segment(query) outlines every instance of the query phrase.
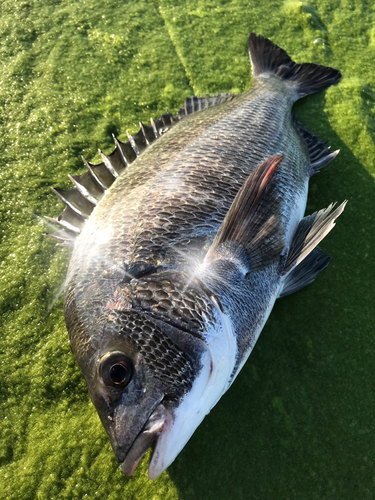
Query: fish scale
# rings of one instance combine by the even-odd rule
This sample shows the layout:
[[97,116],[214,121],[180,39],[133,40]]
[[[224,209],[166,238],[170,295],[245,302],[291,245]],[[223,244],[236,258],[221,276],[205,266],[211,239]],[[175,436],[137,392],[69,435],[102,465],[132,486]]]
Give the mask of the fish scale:
[[173,461],[203,419],[233,382],[254,346],[276,300],[311,283],[330,261],[317,246],[334,226],[345,205],[329,207],[304,218],[309,178],[337,155],[292,116],[292,105],[299,98],[337,83],[342,75],[335,69],[307,63],[297,64],[281,49],[265,38],[250,34],[249,47],[254,79],[252,90],[237,96],[230,94],[187,98],[175,117],[168,112],[150,125],[140,124],[140,130],[125,143],[115,139],[116,149],[97,166],[84,161],[88,172],[71,178],[75,186],[72,190],[55,190],[67,207],[57,219],[50,219],[63,229],[52,236],[62,245],[74,246],[64,292],[64,312],[73,352],[85,377],[90,395],[109,437],[116,457],[125,473],[131,475],[145,452],[156,441],[156,446],[149,465],[149,478],[154,479]]
[[[103,220],[110,220],[116,234],[112,256],[116,254],[123,264],[134,267],[138,264],[162,265],[166,253],[168,266],[175,262],[173,249],[168,253],[165,246],[177,245],[188,246],[192,235],[202,237],[202,247],[208,238],[215,233],[239,188],[258,163],[269,155],[268,151],[280,152],[281,135],[285,145],[282,151],[288,160],[286,176],[289,180],[291,175],[296,176],[292,196],[301,189],[309,161],[307,149],[304,156],[299,155],[299,165],[294,160],[293,151],[299,146],[300,140],[292,124],[291,112],[292,94],[285,100],[285,89],[275,82],[276,89],[270,99],[253,99],[253,93],[248,93],[228,103],[229,110],[223,107],[218,118],[214,112],[204,120],[192,114],[185,122],[191,137],[203,134],[181,150],[181,135],[186,139],[181,127],[170,130],[163,138],[151,145],[119,179],[108,192],[95,211],[95,217],[88,224],[94,237]],[[262,123],[263,141],[267,148],[258,145],[260,133],[249,136],[249,131],[256,127],[257,123]],[[174,212],[182,209],[185,203],[195,206],[194,213],[187,209],[179,219],[175,221]],[[157,148],[167,148],[172,158],[159,158]],[[86,229],[82,237],[85,246],[91,246],[90,237]],[[274,105],[283,101],[286,103],[278,112],[275,120]],[[289,182],[285,187],[286,207],[290,206],[287,190],[291,188]],[[262,95],[265,89],[260,84],[256,92]],[[176,156],[170,145],[181,152]],[[149,236],[142,236],[144,225]],[[205,199],[211,201],[211,207],[204,204]],[[213,159],[212,152],[216,150],[218,155]],[[216,133],[220,139],[211,139]],[[116,246],[120,240],[121,251]],[[179,144],[175,148],[176,136]],[[207,158],[206,151],[212,153]],[[281,179],[280,186],[284,187]]]

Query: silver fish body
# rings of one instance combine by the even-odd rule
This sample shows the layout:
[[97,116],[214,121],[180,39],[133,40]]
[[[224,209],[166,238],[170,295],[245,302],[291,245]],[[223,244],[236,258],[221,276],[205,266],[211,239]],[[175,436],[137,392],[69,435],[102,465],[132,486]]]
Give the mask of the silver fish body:
[[332,227],[344,207],[329,208],[304,219],[309,177],[336,156],[299,124],[291,112],[293,103],[299,98],[338,82],[341,76],[335,69],[309,64],[297,65],[280,49],[264,38],[250,34],[249,45],[254,77],[254,87],[244,94],[188,99],[176,117],[166,115],[151,127],[145,127],[125,145],[117,142],[117,149],[98,166],[88,166],[90,176],[72,179],[76,185],[73,193],[57,192],[68,207],[57,221],[64,231],[56,239],[74,245],[65,288],[64,309],[73,352],[85,377],[90,395],[125,473],[131,474],[141,458],[155,440],[156,445],[149,467],[149,478],[155,478],[172,462],[205,416],[229,387],[251,352],[276,299],[312,282],[316,274],[329,263],[316,246]]

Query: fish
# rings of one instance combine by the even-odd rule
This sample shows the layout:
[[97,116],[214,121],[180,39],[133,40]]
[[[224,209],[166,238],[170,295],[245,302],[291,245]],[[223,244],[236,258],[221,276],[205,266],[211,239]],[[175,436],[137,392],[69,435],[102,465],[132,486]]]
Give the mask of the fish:
[[84,160],[87,172],[72,177],[73,189],[54,189],[65,205],[63,214],[52,220],[61,230],[49,235],[62,246],[73,247],[64,290],[64,314],[72,350],[85,379],[89,394],[111,443],[115,455],[125,475],[131,475],[149,448],[153,449],[148,468],[149,479],[155,479],[173,462],[202,421],[233,383],[250,354],[277,299],[290,294],[312,283],[318,273],[327,267],[330,259],[317,245],[332,230],[347,201],[305,216],[309,179],[339,154],[303,126],[292,112],[294,101],[340,82],[339,70],[310,63],[295,64],[285,51],[263,36],[250,33],[248,43],[253,79],[253,87],[245,93],[196,96],[188,98],[175,116],[168,111],[149,125],[140,124],[140,130],[125,143],[114,137],[115,149],[109,156],[100,151],[102,162],[96,166]]

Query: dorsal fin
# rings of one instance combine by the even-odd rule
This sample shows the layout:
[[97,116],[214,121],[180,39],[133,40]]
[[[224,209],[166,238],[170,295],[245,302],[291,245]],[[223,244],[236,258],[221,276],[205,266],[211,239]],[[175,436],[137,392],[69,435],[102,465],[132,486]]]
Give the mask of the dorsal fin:
[[255,271],[262,269],[267,266],[280,255],[285,246],[278,206],[280,202],[280,198],[277,192],[277,179],[275,175],[278,165],[283,159],[283,155],[276,155],[269,158],[259,165],[244,183],[233,202],[222,223],[213,242],[206,255],[205,262],[210,263],[218,259],[226,258],[239,260],[248,270]]
[[293,114],[292,120],[294,125],[303,138],[307,146],[309,151],[310,161],[310,175],[317,173],[322,168],[332,161],[336,157],[339,152],[339,150],[332,152],[328,146],[327,148],[327,143],[320,140],[318,136],[317,136],[311,132],[299,122],[298,118]]
[[180,108],[179,113],[184,110],[186,116],[194,113],[222,103],[230,101],[238,95],[231,93],[223,93],[216,95],[206,95],[202,97],[198,96],[192,96],[185,99],[185,108]]
[[74,246],[74,239],[80,233],[85,221],[90,215],[93,209],[116,179],[148,146],[180,121],[193,113],[228,101],[234,98],[234,94],[221,93],[223,94],[200,97],[193,96],[185,99],[185,105],[179,109],[175,117],[168,111],[155,121],[151,119],[151,125],[140,124],[140,129],[133,137],[128,133],[128,141],[124,143],[120,141],[114,136],[115,148],[111,154],[105,155],[100,149],[99,152],[102,158],[102,163],[94,165],[82,158],[87,170],[83,175],[69,176],[75,187],[67,190],[54,189],[55,194],[62,200],[66,207],[57,219],[46,218],[51,222],[63,227],[63,231],[53,234],[45,235],[58,241],[61,246]]

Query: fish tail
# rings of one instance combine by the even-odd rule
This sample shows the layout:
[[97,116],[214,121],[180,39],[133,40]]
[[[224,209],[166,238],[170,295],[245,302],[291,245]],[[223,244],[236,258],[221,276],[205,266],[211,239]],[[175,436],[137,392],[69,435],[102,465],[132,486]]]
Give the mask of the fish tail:
[[334,68],[308,63],[297,64],[291,59],[285,51],[267,39],[262,36],[251,33],[248,40],[248,45],[254,78],[271,74],[289,82],[296,88],[298,99],[313,93],[318,92],[327,88],[331,85],[336,84],[341,80],[341,73]]

